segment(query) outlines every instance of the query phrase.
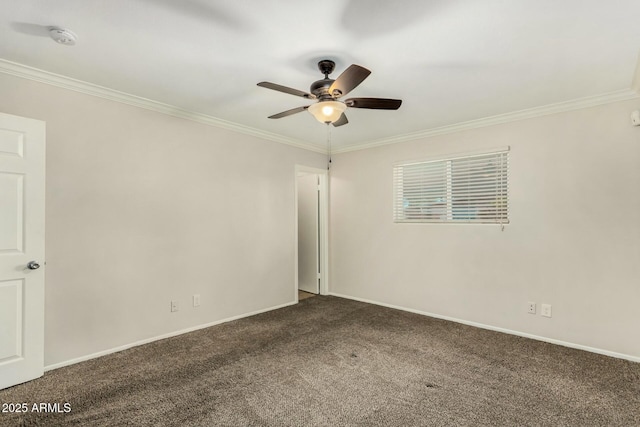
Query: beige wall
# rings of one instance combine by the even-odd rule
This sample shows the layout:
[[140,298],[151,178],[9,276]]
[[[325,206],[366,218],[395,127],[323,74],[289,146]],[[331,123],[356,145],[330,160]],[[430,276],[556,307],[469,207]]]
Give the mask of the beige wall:
[[[331,174],[331,292],[339,294],[452,318],[634,357],[640,359],[640,127],[631,127],[629,113],[640,107],[640,101],[634,100],[388,146],[334,155]],[[392,218],[392,163],[399,161],[494,148],[510,145],[510,223],[502,233],[499,227],[486,225],[394,224]],[[526,313],[526,301],[552,304],[552,319]]]
[[[45,365],[51,365],[180,330],[294,301],[294,220],[295,164],[324,168],[327,159],[323,155],[39,83],[0,74],[0,108],[2,112],[46,121],[47,128]],[[201,294],[201,306],[193,309],[190,296]],[[180,312],[170,313],[170,300],[180,301]]]

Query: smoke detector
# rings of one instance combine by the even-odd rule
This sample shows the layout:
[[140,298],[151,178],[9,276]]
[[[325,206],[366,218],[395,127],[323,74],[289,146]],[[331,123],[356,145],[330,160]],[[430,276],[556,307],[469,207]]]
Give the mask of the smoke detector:
[[49,34],[53,40],[60,44],[67,45],[75,45],[77,37],[72,31],[65,29],[57,27],[49,27]]

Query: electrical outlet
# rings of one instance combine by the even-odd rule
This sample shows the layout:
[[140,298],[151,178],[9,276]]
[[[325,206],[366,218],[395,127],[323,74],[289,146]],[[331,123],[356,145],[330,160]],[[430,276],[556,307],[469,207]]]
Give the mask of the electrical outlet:
[[193,307],[196,307],[200,306],[200,295],[198,294],[194,294],[193,297]]
[[528,302],[527,305],[527,312],[530,314],[536,314],[536,303],[534,302]]
[[179,309],[178,301],[171,301],[171,312],[177,312]]
[[547,317],[552,317],[552,306],[549,304],[541,304],[541,315]]

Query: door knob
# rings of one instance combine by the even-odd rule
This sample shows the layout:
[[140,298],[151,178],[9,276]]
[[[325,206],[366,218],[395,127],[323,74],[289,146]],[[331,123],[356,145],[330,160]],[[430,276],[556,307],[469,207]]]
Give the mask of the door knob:
[[31,270],[35,270],[39,268],[41,266],[35,261],[31,261],[27,264],[27,268]]

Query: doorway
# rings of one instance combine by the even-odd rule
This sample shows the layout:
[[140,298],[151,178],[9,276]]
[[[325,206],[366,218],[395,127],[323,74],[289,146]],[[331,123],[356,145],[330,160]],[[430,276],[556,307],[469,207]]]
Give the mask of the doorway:
[[295,269],[295,294],[296,302],[299,302],[299,292],[315,295],[324,295],[328,293],[328,268],[327,264],[328,256],[328,229],[327,225],[328,213],[328,171],[319,169],[300,166],[296,166],[295,205],[296,262]]

